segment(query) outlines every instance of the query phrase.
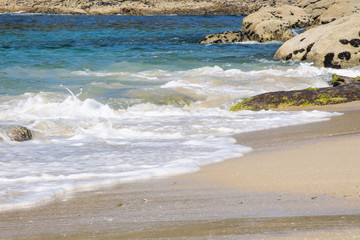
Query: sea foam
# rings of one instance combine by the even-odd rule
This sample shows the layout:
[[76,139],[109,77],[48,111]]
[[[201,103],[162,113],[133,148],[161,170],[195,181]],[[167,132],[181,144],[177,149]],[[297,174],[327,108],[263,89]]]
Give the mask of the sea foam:
[[80,100],[74,95],[62,95],[62,100],[50,93],[43,92],[38,94],[25,94],[17,99],[8,100],[1,105],[0,121],[4,123],[15,121],[32,129],[36,137],[34,141],[20,143],[9,141],[0,141],[0,154],[3,160],[0,172],[0,197],[2,201],[0,205],[1,210],[30,206],[49,200],[58,194],[70,191],[93,188],[135,180],[166,176],[199,170],[199,166],[241,156],[252,149],[250,147],[238,145],[231,135],[237,133],[324,120],[337,114],[316,111],[308,112],[249,111],[233,112],[218,108],[203,108],[199,107],[177,108],[170,106],[161,106],[150,104],[139,104],[124,110],[116,110],[93,99]]

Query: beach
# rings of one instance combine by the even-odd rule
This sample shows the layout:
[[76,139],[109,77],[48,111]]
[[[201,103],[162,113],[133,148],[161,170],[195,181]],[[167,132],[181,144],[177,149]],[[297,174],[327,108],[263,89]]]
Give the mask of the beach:
[[[239,239],[332,239],[355,239],[359,237],[360,214],[359,181],[360,106],[358,102],[331,106],[252,111],[248,110],[230,111],[231,107],[256,95],[275,91],[312,90],[329,87],[334,75],[354,77],[360,76],[359,67],[343,69],[321,67],[309,62],[275,60],[274,55],[283,42],[273,41],[262,43],[254,41],[230,44],[198,44],[207,33],[240,29],[245,16],[195,16],[165,15],[141,16],[105,15],[64,15],[20,13],[1,13],[0,60],[0,239]],[[32,137],[31,141],[15,141],[9,129],[28,129]]]
[[0,228],[2,239],[142,239],[317,239],[360,239],[360,180],[358,176],[360,165],[358,158],[360,151],[360,104],[356,102],[322,108],[321,110],[340,112],[344,115],[334,117],[329,121],[299,125],[247,133],[236,136],[238,142],[243,145],[251,145],[254,150],[245,156],[202,167],[200,171],[178,176],[132,183],[57,196],[52,200],[35,207],[21,210],[7,211],[0,213]]

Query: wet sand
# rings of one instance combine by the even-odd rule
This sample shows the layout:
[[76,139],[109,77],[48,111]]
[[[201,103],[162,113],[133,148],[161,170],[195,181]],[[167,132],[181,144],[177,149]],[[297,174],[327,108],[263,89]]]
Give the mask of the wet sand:
[[235,137],[240,144],[252,146],[255,150],[246,156],[203,167],[199,172],[168,178],[126,184],[89,191],[59,196],[52,201],[29,209],[9,211],[0,213],[0,239],[190,239],[360,239],[360,103],[349,104],[328,107],[324,110],[346,113],[329,121],[242,134]]

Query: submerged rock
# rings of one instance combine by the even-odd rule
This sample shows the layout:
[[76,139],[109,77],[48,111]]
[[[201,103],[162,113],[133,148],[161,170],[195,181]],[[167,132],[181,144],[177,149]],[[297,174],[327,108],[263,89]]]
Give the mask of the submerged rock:
[[132,99],[139,99],[139,103],[152,103],[158,105],[171,105],[177,107],[181,107],[188,106],[192,103],[200,99],[200,97],[196,97],[190,96],[186,94],[172,90],[170,90],[166,89],[166,90],[159,89],[154,91],[156,91],[156,94],[153,90],[152,92],[139,90],[133,91],[130,95]]
[[27,141],[32,139],[33,137],[32,131],[25,127],[21,126],[16,126],[12,127],[7,127],[2,130],[3,134],[5,134],[6,138],[7,138],[12,141]]
[[348,68],[360,65],[360,14],[354,14],[348,17],[344,17],[331,23],[313,28],[291,39],[283,44],[278,50],[275,55],[276,59],[292,60],[307,61],[314,62],[316,66],[321,66],[335,68]]
[[343,103],[360,100],[360,83],[349,83],[351,84],[342,85],[337,87],[317,88],[310,88],[302,90],[289,91],[285,91],[271,92],[262,94],[246,99],[240,103],[235,104],[230,110],[234,111],[245,110],[255,110],[283,108],[298,106],[304,107],[307,106],[326,105]]

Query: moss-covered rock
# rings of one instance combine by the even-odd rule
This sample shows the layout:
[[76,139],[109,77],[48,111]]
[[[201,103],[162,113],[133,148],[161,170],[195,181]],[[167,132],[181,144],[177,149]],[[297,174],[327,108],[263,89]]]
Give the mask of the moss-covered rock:
[[196,98],[180,92],[174,91],[172,91],[168,89],[164,90],[160,89],[159,89],[152,91],[138,90],[131,92],[129,96],[133,99],[137,99],[140,101],[137,103],[152,103],[158,105],[171,105],[177,107],[181,107],[188,106],[192,103],[196,101],[201,99],[200,97]]
[[240,103],[236,104],[229,109],[232,111],[247,110],[278,109],[282,109],[297,106],[303,107],[308,106],[324,105],[344,103],[354,101],[360,100],[360,83],[355,82],[350,84],[342,85],[335,87],[319,88],[290,91],[285,91],[271,92],[262,94],[246,99]]
[[331,86],[332,85],[334,87],[341,85],[343,85],[353,83],[359,83],[360,81],[360,77],[354,77],[356,78],[351,77],[341,76],[334,73],[332,76]]

